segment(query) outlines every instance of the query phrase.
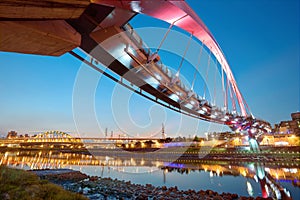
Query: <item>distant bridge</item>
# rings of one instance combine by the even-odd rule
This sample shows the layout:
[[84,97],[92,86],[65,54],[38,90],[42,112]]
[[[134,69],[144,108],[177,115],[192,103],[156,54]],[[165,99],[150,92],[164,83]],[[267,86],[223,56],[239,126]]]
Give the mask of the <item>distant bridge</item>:
[[0,147],[25,147],[30,148],[34,147],[39,148],[69,148],[73,149],[90,148],[95,146],[98,147],[106,147],[110,146],[113,147],[117,147],[114,145],[118,143],[121,144],[125,144],[137,142],[156,141],[160,140],[162,138],[150,137],[137,138],[133,137],[103,137],[99,138],[91,137],[82,138],[78,137],[72,137],[67,133],[60,131],[56,131],[47,131],[43,133],[40,133],[33,137],[18,137],[12,138],[0,139]]

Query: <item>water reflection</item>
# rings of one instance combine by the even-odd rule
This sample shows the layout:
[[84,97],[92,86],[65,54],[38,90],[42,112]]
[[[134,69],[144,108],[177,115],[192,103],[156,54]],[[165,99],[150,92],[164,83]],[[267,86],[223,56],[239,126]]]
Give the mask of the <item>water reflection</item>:
[[300,199],[300,169],[293,167],[283,166],[280,167],[256,162],[228,162],[211,160],[199,160],[193,163],[179,162],[169,162],[168,159],[149,157],[123,157],[99,156],[95,157],[87,153],[78,153],[54,151],[9,151],[0,153],[0,164],[25,169],[39,169],[72,168],[81,171],[90,175],[95,175],[103,177],[109,177],[127,180],[130,180],[135,183],[150,183],[157,186],[165,185],[170,186],[177,186],[181,189],[193,189],[197,190],[204,189],[211,189],[220,192],[231,192],[246,196],[252,196],[273,197],[277,199],[288,199],[291,197],[294,199]]

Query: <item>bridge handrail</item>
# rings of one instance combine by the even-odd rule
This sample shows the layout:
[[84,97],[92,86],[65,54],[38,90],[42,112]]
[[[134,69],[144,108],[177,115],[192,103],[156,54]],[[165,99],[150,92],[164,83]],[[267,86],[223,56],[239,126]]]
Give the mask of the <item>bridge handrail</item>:
[[128,23],[127,23],[121,27],[125,32],[126,33],[131,37],[128,37],[132,40],[133,38],[133,41],[139,48],[140,49],[144,51],[146,55],[147,54],[149,55],[151,54],[151,50],[150,49],[142,39],[136,32],[132,26]]
[[[148,44],[144,43],[140,36],[138,35],[134,29],[130,24],[131,23],[127,23],[122,27],[123,29],[128,35],[129,33],[129,37],[132,41],[133,38],[135,41],[133,41],[139,48],[139,49],[144,51],[146,55],[144,56],[148,57],[151,53],[151,52],[150,48],[146,45]],[[167,69],[169,68],[161,62],[159,66],[157,63],[155,63],[156,67],[160,68],[164,74],[168,76],[170,78],[175,78],[175,74],[173,74],[171,70]],[[189,91],[188,87],[180,81],[177,85],[183,90],[186,92],[190,92]],[[165,71],[164,69],[165,66]]]

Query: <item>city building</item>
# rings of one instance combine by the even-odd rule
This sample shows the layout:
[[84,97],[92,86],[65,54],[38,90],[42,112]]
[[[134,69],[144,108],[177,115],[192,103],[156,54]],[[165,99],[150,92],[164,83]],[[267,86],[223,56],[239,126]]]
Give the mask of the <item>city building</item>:
[[275,124],[275,126],[273,130],[274,133],[287,134],[291,134],[300,135],[300,112],[295,112],[297,113],[291,113],[291,116],[292,120],[288,121],[282,121],[278,124]]
[[8,131],[7,138],[16,138],[18,135],[16,131],[10,131],[9,133]]
[[299,146],[300,144],[300,137],[295,135],[296,134],[266,134],[261,136],[261,140],[260,145],[280,146]]

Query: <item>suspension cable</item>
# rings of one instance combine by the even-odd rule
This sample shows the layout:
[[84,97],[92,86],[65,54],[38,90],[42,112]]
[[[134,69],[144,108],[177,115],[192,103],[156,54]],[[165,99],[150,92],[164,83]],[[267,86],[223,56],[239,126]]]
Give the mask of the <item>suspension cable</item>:
[[224,101],[224,107],[226,110],[226,98],[225,89],[224,76],[224,72],[222,67],[221,66],[221,70],[222,82],[222,90]]
[[241,94],[243,102],[246,106],[246,107],[249,112],[249,115],[250,113],[253,117],[253,114],[252,114],[250,109],[242,94]]
[[171,23],[168,29],[160,43],[158,47],[155,52],[155,53],[159,53],[158,52],[163,44],[169,33],[174,24],[173,22],[172,25]]
[[200,64],[203,48],[203,42],[205,41],[203,41],[201,46],[200,51],[198,58],[198,62],[196,66],[196,68],[194,74],[193,80],[192,83],[191,90],[193,90],[196,78],[197,73],[200,66]]
[[163,44],[169,33],[172,28],[175,24],[177,22],[187,16],[188,15],[185,15],[181,17],[172,22],[168,28],[168,29],[160,43],[154,54],[157,53],[158,53],[158,52]]
[[176,74],[177,78],[179,76],[180,70],[182,66],[183,62],[185,58],[185,56],[189,48],[190,44],[193,34],[193,32],[190,36],[189,40],[183,55],[181,59],[181,61]]
[[233,92],[232,89],[233,91],[231,84],[229,88],[230,96],[232,103],[233,111],[236,111],[236,105],[235,100],[233,96]]
[[216,105],[216,77],[218,69],[217,61],[216,60],[216,64],[214,78],[214,93],[213,100],[213,104]]
[[207,83],[206,85],[208,78],[208,73],[210,66],[211,52],[212,51],[210,51],[208,59],[208,63],[206,73],[204,87],[204,93],[203,97],[205,100],[206,94]]
[[228,110],[228,89],[229,81],[227,77],[226,78],[226,84],[225,99],[224,105],[227,113]]

